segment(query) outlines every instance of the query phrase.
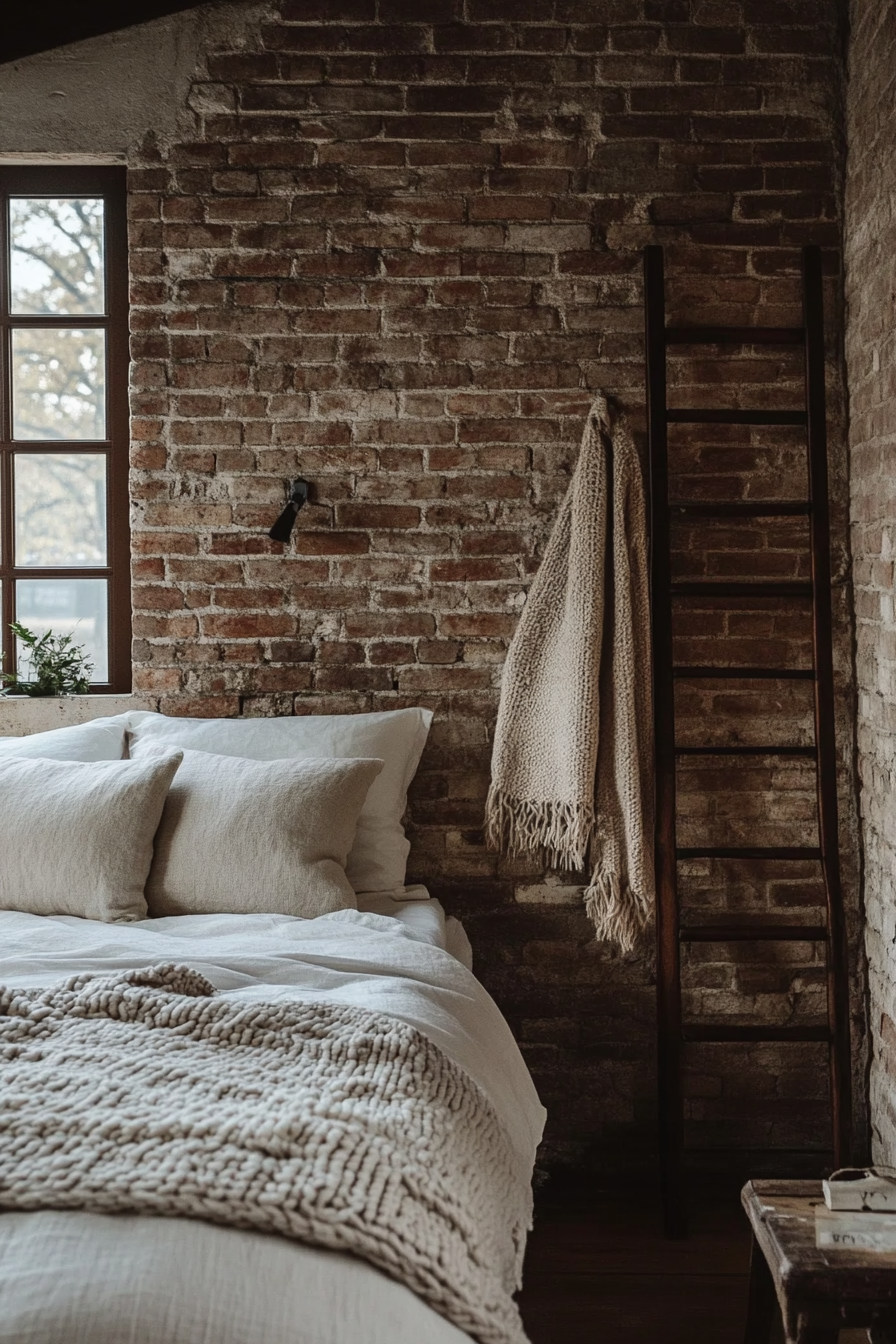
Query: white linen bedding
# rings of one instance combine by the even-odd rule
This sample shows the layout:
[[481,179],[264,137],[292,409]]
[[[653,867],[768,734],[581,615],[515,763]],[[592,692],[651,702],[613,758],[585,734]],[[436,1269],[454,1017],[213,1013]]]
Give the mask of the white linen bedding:
[[[268,1236],[184,1220],[44,1211],[0,1214],[0,1343],[14,1344],[425,1344],[456,1344],[468,1338],[398,1284],[360,1260]],[[50,984],[78,971],[140,968],[164,961],[195,966],[221,993],[239,999],[324,998],[389,1014],[420,1029],[477,1082],[506,1126],[518,1164],[518,1179],[528,1183],[545,1115],[510,1030],[489,995],[445,947],[444,916],[436,902],[414,902],[404,918],[367,911],[341,911],[310,921],[271,915],[181,916],[110,926],[70,917],[40,917],[0,911],[0,983],[30,987]]]
[[469,970],[473,970],[472,948],[463,925],[455,917],[447,917],[439,901],[429,897],[427,889],[420,884],[396,889],[393,893],[367,893],[356,896],[359,911],[391,916],[414,930],[422,940],[449,952]]

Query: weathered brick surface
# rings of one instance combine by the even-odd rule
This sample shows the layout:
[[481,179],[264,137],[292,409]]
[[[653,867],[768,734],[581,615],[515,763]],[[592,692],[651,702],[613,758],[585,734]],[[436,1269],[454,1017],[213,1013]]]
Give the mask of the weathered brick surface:
[[896,863],[896,823],[892,784],[896,760],[896,615],[894,611],[894,539],[896,535],[896,487],[893,466],[896,449],[896,330],[893,319],[896,288],[896,219],[892,208],[896,183],[896,10],[869,0],[853,2],[847,112],[849,150],[846,189],[846,294],[848,306],[847,353],[849,387],[853,560],[857,626],[858,735],[872,1039],[871,1104],[875,1157],[891,1164],[896,1154],[896,979],[893,956],[896,927],[893,892]]
[[[641,247],[666,244],[672,314],[682,320],[772,324],[798,321],[798,245],[822,243],[829,277],[833,473],[838,573],[844,574],[845,498],[839,364],[837,112],[840,82],[834,0],[673,0],[341,0],[287,1],[247,20],[242,41],[205,51],[188,98],[194,129],[175,144],[147,143],[131,175],[136,649],[135,685],[172,714],[288,714],[428,704],[437,718],[413,795],[411,871],[466,920],[482,977],[509,1016],[551,1112],[550,1153],[618,1162],[618,1145],[646,1144],[637,1161],[652,1162],[654,1008],[649,958],[621,958],[592,940],[574,880],[486,853],[480,831],[502,661],[573,463],[593,389],[610,391],[643,430]],[[782,1048],[695,1052],[689,1086],[692,1141],[700,1145],[813,1150],[825,1145],[822,1074]],[[680,497],[758,497],[805,490],[804,448],[791,433],[708,429],[674,433],[672,471]],[[700,949],[685,968],[692,1007],[729,1018],[740,1009],[782,1019],[818,1009],[823,971],[811,951]],[[770,809],[769,833],[809,832],[812,783],[791,765],[718,770],[710,761],[683,777],[683,831],[752,834]],[[682,660],[774,661],[808,656],[806,617],[756,600],[728,613],[711,601],[681,612]],[[681,732],[727,742],[810,731],[809,705],[796,691],[746,684],[680,691]],[[678,527],[674,563],[680,574],[794,576],[805,573],[799,528]],[[799,365],[777,353],[747,351],[721,369],[708,351],[675,361],[671,380],[678,403],[798,405]],[[684,885],[700,907],[814,913],[820,896],[812,875],[691,864]],[[314,485],[291,546],[266,540],[293,474]],[[843,737],[844,834],[850,901],[856,903],[847,727]],[[849,625],[842,584],[838,589],[838,663],[845,695],[849,680]]]

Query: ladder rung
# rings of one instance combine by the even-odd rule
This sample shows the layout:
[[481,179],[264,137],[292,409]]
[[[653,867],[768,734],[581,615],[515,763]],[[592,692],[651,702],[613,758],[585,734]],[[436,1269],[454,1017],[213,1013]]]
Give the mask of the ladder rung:
[[814,680],[815,674],[812,668],[792,669],[740,666],[730,667],[714,665],[678,665],[672,669],[674,678],[752,679]]
[[766,582],[736,581],[679,581],[670,583],[670,592],[673,596],[764,597],[799,596],[812,596],[813,588],[811,581],[770,581]]
[[682,1028],[682,1040],[692,1042],[829,1042],[832,1036],[828,1026],[805,1026],[687,1025]]
[[747,344],[761,345],[801,344],[805,338],[804,327],[770,327],[696,326],[668,326],[665,330],[666,344]]
[[807,516],[811,514],[812,508],[810,501],[724,501],[714,502],[692,501],[674,501],[669,504],[670,511],[697,517],[750,517]]
[[668,423],[711,423],[737,425],[794,426],[804,426],[808,423],[806,411],[763,410],[742,410],[687,408],[677,408],[666,410],[666,419]]
[[787,925],[738,922],[729,924],[710,924],[682,927],[679,932],[681,942],[801,941],[814,942],[827,941],[827,930],[825,926],[815,925]]
[[680,860],[699,858],[793,860],[818,860],[822,858],[822,850],[816,847],[778,846],[748,846],[744,847],[676,847],[676,857]]
[[716,746],[709,745],[693,746],[675,746],[676,754],[682,756],[706,756],[710,755],[729,756],[782,756],[815,758],[817,752],[815,746],[800,746],[784,745],[778,746],[770,744],[766,745],[750,745]]

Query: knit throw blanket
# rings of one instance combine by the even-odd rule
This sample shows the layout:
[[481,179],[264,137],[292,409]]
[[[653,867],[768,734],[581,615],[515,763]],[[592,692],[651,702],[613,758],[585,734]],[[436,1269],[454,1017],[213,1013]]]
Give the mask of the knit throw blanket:
[[125,1211],[196,1218],[279,1234],[363,1257],[417,1293],[438,1312],[484,1344],[526,1344],[512,1292],[518,1287],[532,1200],[500,1121],[474,1082],[419,1031],[382,1014],[326,1002],[239,1003],[222,999],[203,976],[184,966],[165,965],[103,977],[81,975],[45,991],[0,988],[0,1208]]
[[653,909],[653,772],[650,627],[645,508],[640,466],[630,433],[612,422],[605,398],[598,395],[589,414],[576,469],[512,642],[504,668],[486,812],[487,839],[493,848],[530,855],[559,868],[591,871],[584,898],[599,939],[614,941],[624,951],[632,951]]

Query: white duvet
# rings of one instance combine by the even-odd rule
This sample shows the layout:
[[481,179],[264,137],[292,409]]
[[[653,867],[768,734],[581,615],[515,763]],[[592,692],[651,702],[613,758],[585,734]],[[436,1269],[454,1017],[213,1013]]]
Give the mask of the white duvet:
[[[188,1220],[45,1211],[0,1214],[0,1344],[462,1344],[468,1338],[401,1286],[361,1260],[259,1234]],[[195,966],[224,994],[238,998],[321,997],[383,1012],[416,1026],[465,1069],[487,1095],[505,1125],[518,1159],[518,1179],[529,1182],[545,1115],[512,1034],[493,1001],[471,973],[446,947],[445,920],[436,902],[415,903],[390,915],[345,910],[309,922],[287,916],[180,916],[112,926],[79,919],[0,912],[0,983],[28,986],[46,985],[82,970],[130,969],[173,960]],[[463,949],[463,937],[454,929],[455,950]]]

